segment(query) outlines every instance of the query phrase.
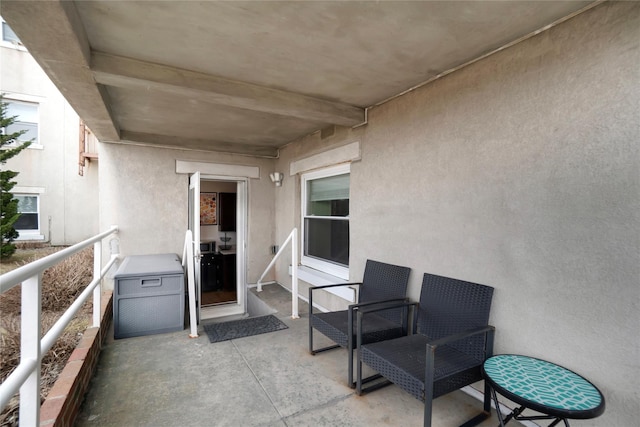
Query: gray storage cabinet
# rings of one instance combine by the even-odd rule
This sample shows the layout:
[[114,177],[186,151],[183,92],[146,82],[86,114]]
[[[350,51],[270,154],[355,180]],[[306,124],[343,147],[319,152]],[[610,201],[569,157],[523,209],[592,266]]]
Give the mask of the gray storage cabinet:
[[179,257],[175,254],[159,254],[157,255],[139,255],[126,257],[114,277],[114,335],[116,339],[184,330],[184,273]]

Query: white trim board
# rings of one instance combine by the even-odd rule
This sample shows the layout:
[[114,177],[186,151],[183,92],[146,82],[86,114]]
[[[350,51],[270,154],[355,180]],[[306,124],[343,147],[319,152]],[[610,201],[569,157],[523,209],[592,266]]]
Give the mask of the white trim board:
[[18,194],[16,193],[29,194],[41,194],[45,193],[45,188],[43,187],[18,186],[17,186],[16,186],[12,189],[11,193]]
[[256,166],[251,166],[227,164],[204,162],[197,162],[180,160],[176,160],[176,174],[190,174],[199,171],[203,175],[231,176],[232,177],[245,177],[259,179],[260,177],[260,168]]
[[361,160],[360,142],[359,141],[325,151],[299,160],[292,161],[290,164],[290,176],[320,168],[358,160]]

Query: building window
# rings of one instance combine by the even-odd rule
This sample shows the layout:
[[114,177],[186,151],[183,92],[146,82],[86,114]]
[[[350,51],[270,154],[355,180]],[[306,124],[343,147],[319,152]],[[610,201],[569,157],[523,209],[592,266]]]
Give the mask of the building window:
[[349,205],[350,183],[350,165],[347,164],[312,172],[302,175],[302,255],[301,264],[344,279],[349,279]]
[[22,45],[21,41],[15,33],[9,26],[5,21],[2,21],[2,40],[16,45]]
[[18,219],[14,224],[14,228],[20,233],[20,237],[24,238],[28,236],[28,235],[39,234],[39,195],[17,195],[19,194],[13,196],[18,200],[18,211],[20,215]]
[[17,139],[22,142],[33,141],[32,144],[39,144],[38,131],[39,114],[38,109],[38,103],[10,100],[5,99],[4,101],[7,105],[6,116],[11,117],[16,116],[14,123],[3,130],[5,134],[10,134],[15,132],[24,131],[24,133]]

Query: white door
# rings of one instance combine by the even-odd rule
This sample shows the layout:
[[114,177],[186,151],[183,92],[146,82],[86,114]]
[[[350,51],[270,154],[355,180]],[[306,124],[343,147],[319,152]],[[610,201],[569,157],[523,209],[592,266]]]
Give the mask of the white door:
[[[231,316],[239,316],[244,315],[247,311],[246,268],[247,200],[247,179],[242,177],[218,176],[214,175],[201,175],[201,182],[207,182],[211,181],[218,182],[236,182],[236,232],[235,251],[236,300],[220,304],[202,306],[200,302],[200,307],[199,318],[203,320]],[[194,217],[195,222],[197,218],[197,224],[199,227],[199,216],[189,215]],[[210,188],[205,183],[203,188]],[[196,236],[200,239],[201,233]],[[202,277],[199,282],[201,287]],[[219,243],[217,248],[219,251]]]
[[236,209],[237,215],[236,233],[237,241],[236,269],[237,285],[237,292],[239,305],[239,311],[247,312],[248,304],[247,300],[246,271],[246,244],[247,222],[248,213],[247,212],[248,201],[247,194],[247,180],[237,181],[237,205]]
[[201,276],[201,268],[200,263],[202,256],[200,250],[200,172],[194,172],[189,178],[188,228],[192,232],[194,243],[193,254],[194,252],[194,260],[195,292],[197,315],[198,323],[200,318],[200,308],[201,304],[200,300]]

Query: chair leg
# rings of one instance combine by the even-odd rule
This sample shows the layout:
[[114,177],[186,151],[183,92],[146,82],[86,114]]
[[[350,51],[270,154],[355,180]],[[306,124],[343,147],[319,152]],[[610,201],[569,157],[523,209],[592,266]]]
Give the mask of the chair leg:
[[485,379],[484,384],[484,404],[483,408],[485,413],[487,413],[489,417],[491,413],[491,399],[490,388],[488,383]]
[[340,345],[339,345],[335,344],[337,345],[333,345],[317,349],[311,351],[311,355],[315,355],[318,353],[326,351],[335,349],[340,348]]
[[362,363],[360,351],[360,347],[358,347],[356,352],[357,358],[357,364],[356,369],[357,367],[356,378],[356,391],[357,395],[361,396],[362,394]]
[[309,338],[309,351],[311,355],[314,355],[320,352],[321,352],[334,349],[341,347],[338,345],[333,345],[314,350],[313,345],[313,332],[312,319],[312,315],[310,312],[309,317],[309,322],[308,326],[309,330],[308,332]]
[[432,411],[432,405],[433,401],[432,396],[433,393],[431,393],[431,398],[424,396],[426,397],[425,401],[424,418],[424,424],[423,422],[424,427],[431,427]]
[[356,386],[353,376],[353,362],[354,350],[352,346],[349,346],[348,351],[348,384],[350,388],[355,388]]
[[312,355],[314,354],[313,347],[313,336],[312,317],[313,315],[311,307],[310,310],[308,324],[309,332],[308,330],[309,340],[309,351]]
[[425,399],[424,420],[424,427],[431,427],[432,411],[432,405],[434,397],[435,363],[435,347],[427,343],[426,352],[424,394]]
[[[391,381],[387,380],[368,386],[366,391],[363,389],[362,384],[370,382],[382,378],[381,374],[375,374],[363,379],[362,376],[362,364],[361,349],[363,344],[361,334],[357,334],[356,346],[357,370],[357,380],[355,384],[357,394],[362,395],[366,392],[373,391],[391,384]],[[357,320],[357,330],[362,331],[362,313],[359,313]],[[349,353],[353,354],[354,349],[352,348]],[[349,369],[351,375],[352,370],[351,365]],[[352,378],[350,378],[348,382],[352,383]],[[353,356],[351,356],[351,363],[352,365]],[[352,341],[350,344],[353,345]]]
[[[491,390],[488,383],[485,380],[484,387],[483,412],[474,417],[463,424],[459,427],[472,427],[478,425],[491,416]],[[497,406],[497,410],[499,410]]]

